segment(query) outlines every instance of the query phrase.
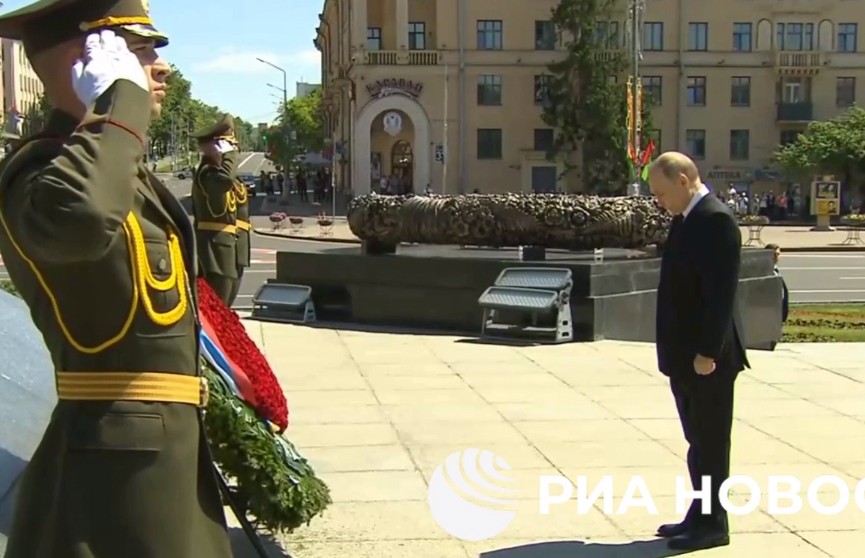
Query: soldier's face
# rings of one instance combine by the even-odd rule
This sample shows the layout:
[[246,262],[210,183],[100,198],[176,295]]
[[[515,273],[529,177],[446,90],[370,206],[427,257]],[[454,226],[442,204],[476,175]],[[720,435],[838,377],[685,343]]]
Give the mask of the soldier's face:
[[151,118],[159,118],[167,91],[167,78],[172,72],[171,68],[167,62],[160,57],[155,46],[155,41],[129,34],[123,34],[129,48],[136,56],[141,64],[148,78],[151,94]]

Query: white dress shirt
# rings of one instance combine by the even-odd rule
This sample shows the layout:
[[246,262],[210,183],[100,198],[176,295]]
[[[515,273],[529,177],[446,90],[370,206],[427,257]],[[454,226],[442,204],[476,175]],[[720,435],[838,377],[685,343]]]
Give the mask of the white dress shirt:
[[701,200],[710,193],[708,189],[705,185],[701,184],[700,185],[696,193],[692,197],[690,202],[683,212],[683,220],[686,219],[689,214],[697,204]]

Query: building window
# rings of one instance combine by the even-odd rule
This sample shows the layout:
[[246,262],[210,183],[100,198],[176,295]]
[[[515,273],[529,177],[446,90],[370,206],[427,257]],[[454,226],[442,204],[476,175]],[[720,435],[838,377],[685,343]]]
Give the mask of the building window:
[[382,46],[381,28],[375,27],[369,27],[367,30],[367,50],[374,51],[381,50]]
[[856,79],[853,77],[838,77],[836,80],[836,106],[840,108],[847,108],[855,104],[856,96]]
[[547,128],[539,128],[534,130],[534,136],[533,147],[534,151],[545,152],[552,151],[554,144],[554,133],[553,129]]
[[702,22],[688,23],[688,50],[693,51],[708,51],[708,23]]
[[662,96],[662,76],[642,76],[641,80],[644,103],[653,106],[661,106],[663,97]]
[[837,48],[838,52],[857,52],[858,48],[858,23],[839,23],[838,27]]
[[689,156],[694,159],[704,159],[706,152],[706,132],[702,129],[688,129],[686,132],[686,145]]
[[750,135],[749,130],[741,129],[735,129],[730,131],[730,152],[729,159],[735,161],[745,161],[749,159],[750,141]]
[[596,43],[599,48],[606,50],[616,50],[620,47],[619,28],[619,23],[616,21],[603,21],[596,24]]
[[778,23],[776,26],[776,50],[787,51],[814,51],[814,25],[811,23]]
[[706,106],[706,77],[687,77],[687,101],[689,106]]
[[534,103],[537,105],[543,105],[547,103],[549,99],[549,83],[550,75],[534,75]]
[[664,50],[664,26],[663,22],[645,22],[643,25],[643,32],[642,47],[644,51],[660,51]]
[[478,20],[477,25],[477,48],[480,50],[502,50],[503,46],[503,22],[500,20]]
[[477,104],[480,106],[497,106],[502,104],[502,79],[501,75],[494,75],[488,74],[478,76],[477,91]]
[[556,31],[555,24],[551,21],[540,21],[535,21],[535,50],[555,50],[556,46]]
[[425,22],[408,22],[408,48],[411,50],[426,50],[426,37]]
[[796,130],[782,130],[780,133],[779,143],[782,147],[796,142],[800,134],[800,132]]
[[733,51],[740,52],[751,52],[753,48],[752,41],[752,23],[747,23],[738,22],[733,24]]
[[477,129],[477,159],[502,159],[502,129]]
[[731,78],[731,106],[740,107],[746,107],[750,106],[750,92],[751,78],[746,76],[735,76]]

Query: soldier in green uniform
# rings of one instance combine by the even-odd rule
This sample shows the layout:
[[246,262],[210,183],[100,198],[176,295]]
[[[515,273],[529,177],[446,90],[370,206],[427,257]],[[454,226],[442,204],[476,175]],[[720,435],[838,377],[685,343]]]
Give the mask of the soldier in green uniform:
[[192,191],[192,199],[198,251],[199,273],[225,303],[230,305],[238,283],[237,236],[237,210],[236,187],[237,150],[233,132],[233,117],[225,115],[218,123],[195,134],[203,158],[195,173]]
[[0,36],[21,41],[54,109],[43,130],[0,162],[0,254],[50,352],[55,369],[58,402],[41,441],[20,481],[5,558],[228,558],[232,557],[218,482],[201,421],[207,394],[199,366],[194,234],[179,202],[143,163],[149,119],[159,114],[170,69],[156,52],[168,39],[156,30],[143,0],[43,0],[0,17]]
[[237,238],[237,250],[236,254],[237,262],[237,280],[231,293],[229,305],[233,305],[235,301],[239,291],[245,269],[251,265],[251,231],[249,198],[247,186],[242,181],[238,180],[235,186]]

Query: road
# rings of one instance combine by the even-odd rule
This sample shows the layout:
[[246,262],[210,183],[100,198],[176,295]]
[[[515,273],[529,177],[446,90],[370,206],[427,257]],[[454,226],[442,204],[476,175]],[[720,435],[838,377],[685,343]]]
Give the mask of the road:
[[819,302],[845,302],[856,301],[865,302],[865,252],[847,253],[828,252],[826,253],[796,253],[782,254],[779,269],[789,288],[791,302],[796,303]]
[[[265,158],[265,153],[251,152],[241,152],[238,157],[238,174],[251,174],[257,176],[263,170],[266,172],[274,172],[275,169],[272,162]],[[187,178],[183,180],[178,179],[170,174],[159,174],[160,177],[168,188],[176,197],[183,198],[189,195],[192,183],[191,179]]]

